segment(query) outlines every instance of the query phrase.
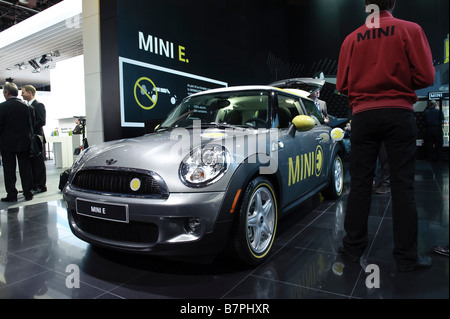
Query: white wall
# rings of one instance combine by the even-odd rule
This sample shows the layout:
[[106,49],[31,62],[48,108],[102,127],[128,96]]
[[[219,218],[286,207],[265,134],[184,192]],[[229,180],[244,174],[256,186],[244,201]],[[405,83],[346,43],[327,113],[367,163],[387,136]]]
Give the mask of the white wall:
[[56,68],[52,69],[50,73],[51,93],[48,105],[46,103],[47,117],[47,124],[45,128],[46,135],[50,135],[55,128],[59,128],[60,133],[76,126],[74,117],[79,116],[86,116],[85,101],[84,65],[84,55],[79,56],[56,63]]
[[81,54],[80,56],[62,61],[57,63],[55,68],[50,71],[51,95],[51,105],[47,106],[47,120],[56,120],[70,118],[77,116],[86,116],[85,105],[84,65],[84,58]]

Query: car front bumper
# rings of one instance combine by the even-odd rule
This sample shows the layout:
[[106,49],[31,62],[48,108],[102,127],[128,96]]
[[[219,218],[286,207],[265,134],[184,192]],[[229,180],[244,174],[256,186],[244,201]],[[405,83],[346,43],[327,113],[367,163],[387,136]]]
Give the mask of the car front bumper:
[[[80,192],[68,186],[63,194],[67,207],[69,223],[72,231],[77,237],[94,245],[117,250],[158,255],[175,256],[201,256],[219,253],[224,247],[227,240],[232,221],[232,214],[221,214],[224,201],[224,192],[188,193],[173,193],[166,199],[152,199],[136,198],[102,195]],[[77,212],[77,199],[94,203],[106,203],[110,205],[121,205],[127,208],[127,218],[126,222],[120,222],[83,215]]]

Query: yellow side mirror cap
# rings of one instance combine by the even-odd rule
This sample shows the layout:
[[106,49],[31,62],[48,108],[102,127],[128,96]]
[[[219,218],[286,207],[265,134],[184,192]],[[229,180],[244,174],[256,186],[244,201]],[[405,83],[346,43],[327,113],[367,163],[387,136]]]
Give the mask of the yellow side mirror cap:
[[296,116],[292,121],[292,122],[295,126],[297,130],[303,132],[308,131],[314,128],[316,124],[313,118],[309,116],[303,115],[298,115],[300,116]]

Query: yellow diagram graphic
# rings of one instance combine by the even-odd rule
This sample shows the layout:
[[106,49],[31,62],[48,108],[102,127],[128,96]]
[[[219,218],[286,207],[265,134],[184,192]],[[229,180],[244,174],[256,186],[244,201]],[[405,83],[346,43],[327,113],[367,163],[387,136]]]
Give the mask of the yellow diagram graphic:
[[[156,105],[158,100],[158,91],[154,82],[150,79],[146,77],[141,77],[143,78],[138,79],[135,85],[134,89],[134,93],[135,99],[137,103],[141,108],[145,110],[149,110],[153,109]],[[138,97],[138,92],[144,96],[145,103],[140,101]],[[153,87],[149,92],[148,87]]]

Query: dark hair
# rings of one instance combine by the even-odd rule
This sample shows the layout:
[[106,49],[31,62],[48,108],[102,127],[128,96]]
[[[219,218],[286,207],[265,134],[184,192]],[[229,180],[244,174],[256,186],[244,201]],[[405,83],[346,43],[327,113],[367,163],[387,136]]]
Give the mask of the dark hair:
[[434,100],[432,100],[429,102],[429,106],[427,107],[431,108],[435,108],[439,106],[438,102]]
[[365,4],[367,5],[374,4],[378,6],[381,12],[382,11],[387,10],[392,11],[395,6],[396,0],[365,0]]

